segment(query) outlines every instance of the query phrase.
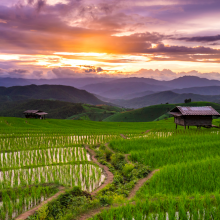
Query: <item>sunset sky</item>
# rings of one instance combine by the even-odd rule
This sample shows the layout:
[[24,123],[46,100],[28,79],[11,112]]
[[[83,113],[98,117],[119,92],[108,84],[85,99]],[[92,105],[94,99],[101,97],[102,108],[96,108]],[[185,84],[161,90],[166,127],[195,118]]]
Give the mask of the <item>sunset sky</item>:
[[61,78],[95,76],[120,77],[136,76],[167,80],[186,75],[191,75],[220,80],[220,0],[0,0],[0,77],[43,78]]

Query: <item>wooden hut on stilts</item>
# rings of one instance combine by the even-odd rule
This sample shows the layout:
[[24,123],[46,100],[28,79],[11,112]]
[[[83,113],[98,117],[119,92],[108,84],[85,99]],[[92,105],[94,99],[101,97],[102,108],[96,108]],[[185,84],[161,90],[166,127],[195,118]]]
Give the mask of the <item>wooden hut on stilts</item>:
[[24,114],[26,118],[30,118],[41,119],[45,119],[45,116],[49,113],[44,112],[40,110],[27,110],[24,112],[22,113]]
[[186,127],[187,126],[197,126],[197,128],[206,127],[204,128],[218,127],[213,125],[212,126],[212,122],[213,116],[219,116],[220,118],[220,114],[214,109],[211,106],[195,107],[177,106],[168,113],[174,116],[174,121],[176,124],[176,130],[178,125]]

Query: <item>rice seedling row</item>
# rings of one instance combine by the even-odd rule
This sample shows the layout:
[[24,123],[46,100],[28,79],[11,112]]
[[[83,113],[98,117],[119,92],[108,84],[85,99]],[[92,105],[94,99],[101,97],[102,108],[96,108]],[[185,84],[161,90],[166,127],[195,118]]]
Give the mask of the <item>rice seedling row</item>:
[[9,191],[4,190],[1,192],[0,209],[0,219],[3,220],[7,220],[11,219],[24,212],[28,210],[42,202],[54,194],[58,191],[57,187],[53,187],[49,186],[45,187],[38,186],[38,187],[25,188],[16,190],[7,190]]
[[104,176],[101,169],[97,166],[91,164],[87,164],[83,165],[84,164],[75,165],[67,164],[69,165],[55,166],[47,166],[25,169],[20,169],[4,171],[0,171],[0,189],[12,188],[20,186],[26,186],[36,184],[51,183],[55,183],[60,184],[66,186],[80,186],[83,190],[92,191],[104,181]]
[[49,136],[43,135],[41,136],[27,136],[23,137],[7,138],[1,138],[0,141],[0,151],[15,151],[27,149],[35,149],[50,148],[70,146],[75,144],[79,145],[84,144],[91,144],[104,143],[110,141],[110,140],[119,137],[116,135],[95,135],[73,136],[75,135],[67,136],[63,136],[59,135],[55,136]]
[[147,138],[137,138],[139,139],[132,138],[128,140],[117,139],[110,142],[110,145],[114,150],[128,154],[131,154],[130,158],[135,162],[136,161],[149,165],[154,168],[158,168],[166,165],[180,163],[185,163],[188,161],[192,161],[199,160],[207,158],[214,158],[220,156],[219,145],[220,143],[219,138],[220,133],[216,132],[213,133],[209,132],[199,132],[185,131],[187,132],[175,133],[171,136],[165,138],[150,136]]
[[193,220],[201,220],[220,219],[220,199],[219,192],[215,192],[211,198],[210,195],[206,195],[202,198],[199,196],[195,198],[189,198],[185,197],[178,200],[171,198],[166,198],[162,200],[158,199],[158,200],[142,202],[138,201],[136,205],[129,204],[117,207],[118,208],[112,208],[105,210],[93,217],[88,220]]
[[200,161],[190,162],[173,165],[169,165],[164,167],[158,172],[154,175],[149,184],[145,185],[140,192],[139,195],[145,195],[145,196],[149,195],[153,196],[154,194],[175,195],[183,195],[181,194],[193,195],[197,193],[203,194],[207,193],[211,193],[220,190],[220,157],[213,159],[208,159]]
[[12,168],[29,166],[46,165],[57,163],[64,163],[80,161],[90,161],[90,155],[86,152],[85,148],[79,147],[69,147],[67,148],[52,148],[36,150],[30,150],[11,152],[4,152],[0,153],[0,168]]

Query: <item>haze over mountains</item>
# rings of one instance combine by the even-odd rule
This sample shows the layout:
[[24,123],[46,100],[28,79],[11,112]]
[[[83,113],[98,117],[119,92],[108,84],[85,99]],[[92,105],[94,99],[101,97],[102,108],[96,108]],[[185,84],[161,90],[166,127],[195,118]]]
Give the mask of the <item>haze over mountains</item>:
[[82,87],[86,85],[94,83],[98,83],[105,82],[113,80],[112,78],[96,78],[92,77],[84,78],[67,78],[49,79],[30,79],[16,78],[12,78],[6,77],[8,78],[0,78],[0,86],[8,87],[17,86],[22,86],[34,84],[37,85],[42,85],[46,84],[51,85],[61,85],[72,86],[78,88]]
[[152,94],[145,96],[127,100],[112,100],[113,103],[120,105],[126,108],[140,108],[153,105],[169,103],[170,104],[180,103],[184,103],[185,98],[186,99],[190,99],[194,102],[203,101],[216,102],[220,102],[220,95],[210,96],[212,95],[201,95],[190,93],[188,93],[178,94],[171,91],[163,91],[165,92],[161,92]]
[[[216,80],[210,80],[193,76],[186,76],[168,81],[163,81],[147,78],[139,78],[135,77],[115,79],[111,78],[83,78],[61,79],[42,79],[40,80],[30,79],[0,78],[0,85],[4,85],[6,87],[0,87],[0,100],[4,102],[7,101],[16,101],[30,99],[42,99],[46,100],[50,99],[69,102],[95,104],[101,104],[108,102],[111,106],[112,102],[116,105],[128,108],[137,108],[164,103],[181,103],[190,98],[194,101],[205,101],[220,102],[220,81]],[[38,84],[36,85],[22,86],[31,83]],[[22,85],[7,88],[10,85]],[[39,85],[42,84],[46,83],[49,85]]]
[[56,100],[69,102],[76,103],[80,103],[95,104],[93,105],[100,104],[104,104],[104,102],[100,100],[92,94],[84,90],[80,90],[73,87],[60,85],[39,85],[41,86],[33,85],[29,85],[27,86],[16,86],[5,88],[7,87],[0,87],[0,98],[1,102],[5,102],[22,101],[30,99],[52,100]]
[[[166,91],[170,90],[187,88],[192,87],[199,87],[216,86],[220,86],[220,81],[214,80],[208,80],[208,79],[191,76],[182,77],[169,81],[160,81],[152,79],[144,78],[134,78],[118,79],[107,82],[88,85],[81,87],[89,92],[108,98],[113,99],[126,99],[144,96],[157,92],[162,91]],[[176,93],[186,93],[180,91]],[[214,94],[216,95],[220,93],[215,92]],[[204,92],[203,90],[203,95],[205,95]],[[186,92],[189,93],[189,91]]]

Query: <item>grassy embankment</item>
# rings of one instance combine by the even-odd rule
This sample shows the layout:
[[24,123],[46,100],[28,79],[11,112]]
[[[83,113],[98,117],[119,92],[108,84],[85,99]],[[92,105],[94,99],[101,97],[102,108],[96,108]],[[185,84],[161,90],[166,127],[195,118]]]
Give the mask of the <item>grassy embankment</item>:
[[[110,209],[93,218],[94,220],[99,219],[133,219],[145,219],[146,215],[152,219],[180,219],[219,219],[220,215],[220,198],[219,194],[220,190],[220,155],[219,151],[220,141],[220,129],[207,129],[197,130],[193,128],[185,131],[180,130],[169,132],[164,131],[158,132],[152,132],[140,138],[135,137],[127,140],[113,140],[109,143],[113,150],[123,153],[130,154],[130,158],[134,163],[137,162],[149,165],[154,169],[159,169],[159,172],[155,173],[152,179],[148,182],[140,189],[135,198],[137,205],[126,205],[122,207]],[[214,123],[219,124],[220,120],[215,120]]]
[[[43,120],[0,117],[0,130],[1,134],[0,143],[1,149],[0,166],[1,171],[0,186],[1,201],[3,205],[0,209],[0,219],[4,219],[7,215],[12,218],[38,204],[56,192],[61,185],[67,189],[74,186],[90,191],[96,187],[101,180],[101,170],[89,160],[81,144],[94,144],[110,142],[113,149],[124,153],[131,153],[131,158],[133,162],[137,161],[141,164],[149,165],[154,168],[160,168],[160,172],[155,175],[149,185],[147,183],[137,196],[143,200],[157,199],[162,198],[170,203],[169,197],[176,202],[175,197],[184,198],[190,196],[205,195],[204,189],[207,185],[207,196],[215,195],[219,187],[218,175],[219,177],[218,162],[219,154],[217,150],[219,134],[210,133],[219,129],[204,129],[198,130],[194,127],[186,131],[181,127],[176,131],[173,119],[150,122],[139,122],[135,123],[115,122],[117,123],[51,119]],[[108,205],[110,201],[120,200],[122,195],[129,193],[126,187],[130,189],[137,180],[135,176],[130,176],[131,170],[140,165],[126,167],[125,161],[121,164],[116,154],[110,162],[116,167],[115,173],[117,177],[111,186],[115,190],[114,195],[104,194],[114,190],[104,190],[98,199],[92,201],[79,193],[81,197],[75,197],[77,189],[68,193],[63,197],[48,205],[48,212],[56,219],[71,219],[70,217],[77,214],[78,207],[82,207],[85,211],[93,206]],[[131,178],[132,182],[125,185],[121,177],[121,173],[125,172],[124,167],[129,168],[127,179]],[[66,205],[67,200],[75,205],[68,212],[69,217],[65,215],[66,209],[59,209]],[[105,148],[98,156],[107,161],[108,152]],[[124,140],[119,137],[121,133],[128,135],[132,139]],[[192,180],[190,184],[185,181],[181,174]],[[175,171],[179,179],[177,185],[170,185],[175,183]],[[162,202],[157,202],[154,207],[161,206]],[[214,124],[219,124],[220,120],[214,120]],[[166,212],[168,205],[160,211]],[[143,133],[150,129],[152,133]],[[202,187],[195,187],[199,182]],[[141,203],[140,208],[144,207],[145,203]],[[62,207],[59,203],[64,202]],[[135,216],[135,211],[131,216]],[[103,219],[112,219],[108,217]],[[195,174],[196,178],[192,179]]]
[[142,108],[130,111],[128,111],[121,113],[117,113],[103,120],[103,121],[108,122],[148,122],[156,120],[160,120],[162,119],[172,117],[168,113],[170,110],[179,105],[180,106],[211,106],[219,112],[220,112],[220,104],[218,104],[210,102],[194,102],[190,103],[186,103],[172,104],[167,104],[155,105]]
[[[119,133],[128,134],[138,134],[147,130],[151,129],[162,130],[160,129],[170,130],[174,129],[175,125],[172,118],[171,119],[153,122],[138,122],[134,123],[124,122],[99,122],[76,120],[72,120],[50,119],[42,120],[21,118],[5,117],[0,117],[0,127],[1,133],[5,133],[9,134],[15,132],[17,134],[21,134],[25,136],[26,134],[31,132],[36,134],[41,133],[54,134],[52,133],[69,134],[77,134],[81,135],[94,134],[121,134]],[[183,127],[178,128],[183,130]]]

